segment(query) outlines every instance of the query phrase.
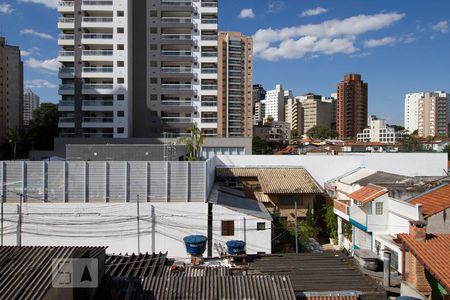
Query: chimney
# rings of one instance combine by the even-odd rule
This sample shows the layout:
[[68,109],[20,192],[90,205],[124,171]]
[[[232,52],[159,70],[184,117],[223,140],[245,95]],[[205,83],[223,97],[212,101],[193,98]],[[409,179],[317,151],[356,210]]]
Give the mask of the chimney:
[[411,221],[410,223],[409,232],[410,236],[411,236],[417,241],[424,241],[426,238],[426,232],[427,226],[426,222],[420,221]]

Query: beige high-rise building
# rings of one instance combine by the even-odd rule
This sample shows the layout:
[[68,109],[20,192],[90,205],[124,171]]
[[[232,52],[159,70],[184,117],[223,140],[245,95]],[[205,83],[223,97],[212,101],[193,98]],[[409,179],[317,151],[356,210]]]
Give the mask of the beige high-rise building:
[[20,51],[19,47],[7,45],[4,37],[0,37],[0,143],[4,143],[10,129],[18,129],[22,126],[23,114],[23,64],[21,60]]
[[424,93],[422,97],[418,101],[418,135],[421,137],[435,136],[448,137],[448,95],[444,92],[436,92],[434,93]]
[[291,124],[291,132],[296,132],[299,137],[303,132],[303,114],[302,105],[299,99],[294,97],[292,97],[285,100],[285,121]]
[[303,122],[303,131],[298,134],[305,134],[312,128],[319,125],[331,128],[333,127],[335,120],[335,101],[331,98],[325,98],[319,95],[309,93],[304,95],[296,98],[301,102],[302,111],[301,118]]
[[253,75],[253,42],[251,37],[247,37],[238,32],[219,32],[218,43],[218,78],[217,119],[218,137],[237,137],[235,136],[251,137],[253,128],[253,87],[252,83]]
[[33,116],[33,111],[37,109],[39,107],[40,103],[40,97],[34,93],[31,89],[27,89],[24,94],[23,115],[23,121],[24,125],[29,125],[29,123]]

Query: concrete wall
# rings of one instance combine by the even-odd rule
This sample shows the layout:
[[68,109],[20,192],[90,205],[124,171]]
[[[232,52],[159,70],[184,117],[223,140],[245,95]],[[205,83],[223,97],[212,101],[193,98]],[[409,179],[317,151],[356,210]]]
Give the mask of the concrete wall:
[[[140,213],[139,230],[140,246],[138,250],[137,211],[137,203],[105,204],[82,203],[76,204],[71,203],[33,204],[29,203],[23,205],[22,230],[22,246],[40,245],[45,246],[108,246],[107,253],[127,253],[168,251],[170,257],[187,257],[182,237],[193,234],[199,234],[207,236],[207,227],[208,205],[204,203],[141,203],[139,209]],[[256,218],[215,204],[213,211],[213,243],[224,243],[229,240],[234,239],[247,240],[247,253],[271,252],[271,228],[270,221]],[[18,204],[5,204],[4,241],[6,245],[17,245],[18,231]],[[221,235],[221,220],[235,220],[235,236],[225,237]],[[263,231],[256,231],[257,222],[265,222],[267,228]],[[217,254],[213,248],[213,256]]]
[[389,172],[407,176],[444,176],[444,170],[448,169],[447,155],[440,153],[369,153],[365,154],[359,154],[332,156],[325,155],[311,156],[265,156],[261,155],[245,156],[216,156],[217,166],[255,167],[259,166],[266,167],[304,167],[322,187],[326,181],[327,181],[354,170],[359,167],[366,167],[375,170]]
[[447,208],[446,210],[432,216],[427,219],[427,233],[450,233],[450,208]]

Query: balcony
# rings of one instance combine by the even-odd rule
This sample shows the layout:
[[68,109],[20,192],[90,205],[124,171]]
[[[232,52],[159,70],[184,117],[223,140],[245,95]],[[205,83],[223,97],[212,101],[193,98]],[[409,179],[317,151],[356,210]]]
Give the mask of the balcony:
[[111,10],[112,9],[113,1],[109,0],[95,0],[97,1],[84,0],[82,3],[82,10],[101,11],[107,10]]
[[161,85],[162,89],[171,90],[192,90],[192,85],[190,84],[163,84]]
[[74,34],[60,34],[58,37],[58,45],[65,46],[72,46],[75,44],[74,39],[75,38]]
[[74,60],[74,51],[59,51],[58,57],[58,61],[63,62],[73,62]]
[[204,90],[217,90],[217,85],[203,85],[205,84],[201,85],[201,89]]
[[73,78],[74,76],[74,68],[72,67],[63,67],[59,69],[59,74],[58,72],[59,78]]
[[60,84],[59,89],[59,94],[62,95],[72,95],[74,92],[75,87],[74,84]]
[[192,52],[191,51],[177,50],[164,50],[162,51],[161,52],[161,56],[176,57],[190,57],[192,56]]
[[216,7],[218,6],[217,1],[205,1],[203,2],[202,0],[201,5],[201,7]]
[[110,26],[111,26],[113,22],[113,18],[111,17],[83,17],[82,20],[82,27],[93,27],[93,28],[97,27],[102,28],[100,27],[105,27],[106,24],[108,28]]
[[85,123],[112,123],[114,122],[114,118],[112,117],[83,117],[82,122]]
[[82,70],[85,73],[113,73],[113,67],[83,67]]
[[176,99],[172,100],[163,100],[162,99],[161,104],[166,106],[183,107],[192,107],[192,101],[188,100],[179,100]]
[[161,34],[161,38],[162,40],[171,41],[187,41],[192,40],[192,35],[190,34]]
[[192,1],[185,0],[180,1],[172,0],[165,0],[161,1],[162,10],[165,11],[193,11],[193,8]]
[[192,18],[188,17],[162,17],[161,20],[163,24],[191,24],[192,22]]
[[112,33],[86,33],[82,35],[82,43],[85,44],[110,44],[112,43],[113,35]]
[[190,67],[162,67],[161,69],[161,73],[167,74],[168,73],[177,73],[175,74],[189,73],[189,75],[192,71],[192,68]]
[[72,1],[61,1],[59,2],[58,3],[58,12],[73,12],[74,10],[74,2]]
[[102,60],[106,59],[103,57],[112,57],[113,55],[113,50],[83,50],[82,53],[82,60]]
[[206,41],[216,41],[217,39],[217,35],[202,35],[201,38],[201,40]]
[[202,68],[201,71],[201,73],[206,74],[216,74],[217,72],[217,68]]
[[162,122],[165,123],[192,123],[193,121],[191,117],[161,117]]
[[113,100],[83,100],[82,102],[82,106],[85,107],[89,107],[91,110],[91,108],[96,106],[99,107],[110,107],[114,105]]
[[96,92],[100,90],[111,90],[115,87],[114,86],[113,84],[83,84],[82,89],[83,89],[83,93],[89,93]]
[[209,19],[205,18],[207,19],[202,19],[201,22],[203,24],[217,24],[218,22],[218,20],[216,19]]
[[60,117],[59,120],[58,127],[61,128],[72,128],[74,127],[74,123],[75,121],[74,117]]
[[203,57],[217,57],[217,52],[202,52],[201,55]]
[[334,209],[334,213],[344,219],[348,221],[349,220],[350,212],[350,205],[349,207],[350,201],[338,200],[334,200],[333,205]]
[[202,117],[201,120],[202,123],[217,123],[217,119],[216,117],[212,117],[206,118],[208,117]]
[[74,18],[71,18],[62,17],[58,18],[58,28],[61,29],[73,29],[74,27]]

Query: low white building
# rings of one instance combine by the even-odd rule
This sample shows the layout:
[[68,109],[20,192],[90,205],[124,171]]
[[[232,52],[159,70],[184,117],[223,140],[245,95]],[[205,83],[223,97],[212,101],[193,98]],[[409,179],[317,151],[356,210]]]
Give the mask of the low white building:
[[372,116],[369,121],[369,127],[363,130],[363,132],[357,134],[357,142],[379,142],[383,143],[394,144],[398,142],[401,137],[401,133],[396,132],[394,128],[388,126],[385,119],[380,119],[376,118],[378,117]]

